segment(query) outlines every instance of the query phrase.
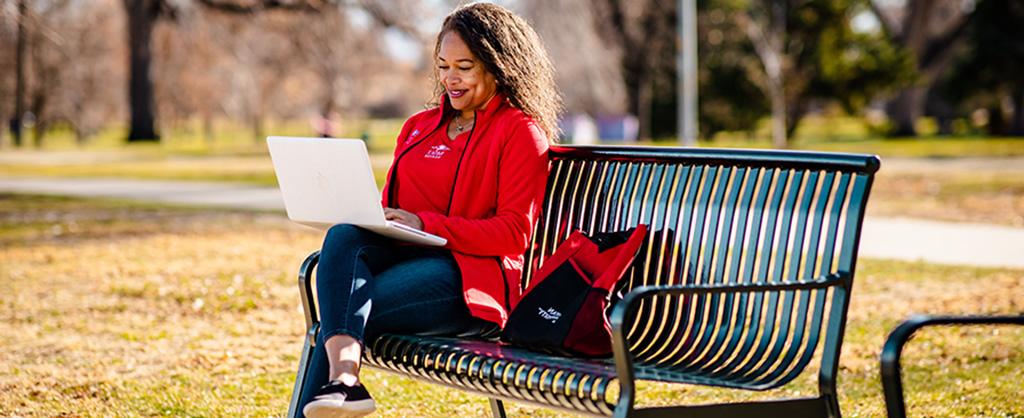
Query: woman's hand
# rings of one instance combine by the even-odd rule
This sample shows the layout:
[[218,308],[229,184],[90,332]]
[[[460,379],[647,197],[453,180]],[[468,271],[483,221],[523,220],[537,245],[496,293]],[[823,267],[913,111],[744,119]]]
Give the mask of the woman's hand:
[[417,215],[401,209],[393,208],[384,208],[384,213],[387,220],[393,221],[421,230],[423,229],[423,222]]

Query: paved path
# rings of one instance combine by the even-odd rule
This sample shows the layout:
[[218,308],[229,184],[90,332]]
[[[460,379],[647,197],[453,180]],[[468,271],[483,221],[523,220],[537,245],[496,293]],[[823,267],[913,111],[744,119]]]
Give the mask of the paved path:
[[[979,224],[945,222],[905,218],[867,217],[861,243],[861,254],[865,257],[923,261],[942,264],[1024,268],[1024,228]],[[0,179],[0,192],[28,193],[88,197],[108,197],[191,205],[282,211],[283,205],[278,188],[223,183],[103,179],[10,178]]]
[[85,197],[105,197],[188,205],[267,210],[283,210],[284,206],[279,190],[275,187],[250,186],[233,183],[139,180],[104,178],[79,179],[75,178],[18,178],[0,179],[0,192],[5,192]]

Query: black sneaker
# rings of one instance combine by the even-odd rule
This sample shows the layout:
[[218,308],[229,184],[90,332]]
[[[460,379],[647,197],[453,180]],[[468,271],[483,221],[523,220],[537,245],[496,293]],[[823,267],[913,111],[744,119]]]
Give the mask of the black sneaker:
[[345,385],[339,381],[335,380],[323,386],[314,397],[303,409],[303,414],[308,418],[343,418],[360,417],[372,413],[375,409],[375,402],[363,385],[349,386]]

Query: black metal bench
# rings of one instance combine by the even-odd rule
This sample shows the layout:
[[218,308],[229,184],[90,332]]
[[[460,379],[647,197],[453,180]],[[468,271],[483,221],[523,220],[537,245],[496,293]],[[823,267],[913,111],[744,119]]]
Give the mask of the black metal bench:
[[[503,399],[590,415],[641,416],[840,416],[836,390],[836,377],[865,206],[879,160],[875,156],[783,151],[694,149],[639,147],[584,147],[554,146],[549,153],[552,162],[543,214],[535,229],[522,284],[525,289],[533,273],[572,231],[617,231],[645,222],[653,231],[620,289],[625,296],[612,310],[614,358],[591,360],[545,355],[486,341],[395,335],[381,336],[365,354],[369,366],[490,397],[494,416],[504,416]],[[635,408],[636,379],[757,390],[780,387],[800,375],[817,351],[821,359],[817,397],[714,405]],[[308,331],[289,415],[293,416],[318,324],[311,283],[318,254],[314,252],[301,266],[299,281]]]

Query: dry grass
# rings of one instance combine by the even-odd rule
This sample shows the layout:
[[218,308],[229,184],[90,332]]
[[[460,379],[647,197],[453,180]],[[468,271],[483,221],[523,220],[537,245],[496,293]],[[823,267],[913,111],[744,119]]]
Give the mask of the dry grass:
[[[287,407],[302,334],[302,318],[293,275],[304,256],[319,245],[320,235],[273,215],[176,209],[103,201],[0,195],[0,336],[0,416],[281,416]],[[914,312],[1024,312],[1024,271],[958,268],[865,259],[855,288],[839,385],[846,416],[881,416],[883,410],[876,357],[886,334],[900,319]],[[1018,416],[1024,412],[1024,401],[1019,396],[1019,382],[1024,380],[1024,330],[1008,328],[929,329],[911,343],[906,355],[907,384],[913,414],[921,416]],[[486,416],[486,399],[369,370],[364,377],[380,401],[382,416]],[[644,403],[724,401],[748,396],[720,390],[651,384],[641,386]],[[753,396],[757,397],[814,393],[813,375],[805,373],[792,388]],[[512,416],[556,416],[552,411],[512,405]]]
[[[168,155],[152,153],[134,152],[129,150],[115,151],[11,152],[0,153],[0,177],[112,177],[142,179],[233,182],[276,187],[277,182],[272,163],[265,149],[254,149],[252,153],[233,155]],[[371,161],[377,181],[382,186],[393,155],[388,151],[371,153]]]
[[1024,158],[1008,159],[969,159],[945,161],[905,160],[883,161],[883,168],[879,173],[872,191],[870,214],[878,215],[912,217],[952,221],[990,223],[1020,227],[1024,225]]
[[4,199],[0,201],[2,225],[0,331],[6,337],[1,344],[0,409],[12,414],[49,416],[65,414],[97,416],[178,415],[265,415],[280,411],[296,355],[298,309],[289,271],[301,249],[315,247],[318,238],[275,217],[240,214],[128,207],[123,205],[59,199]]

